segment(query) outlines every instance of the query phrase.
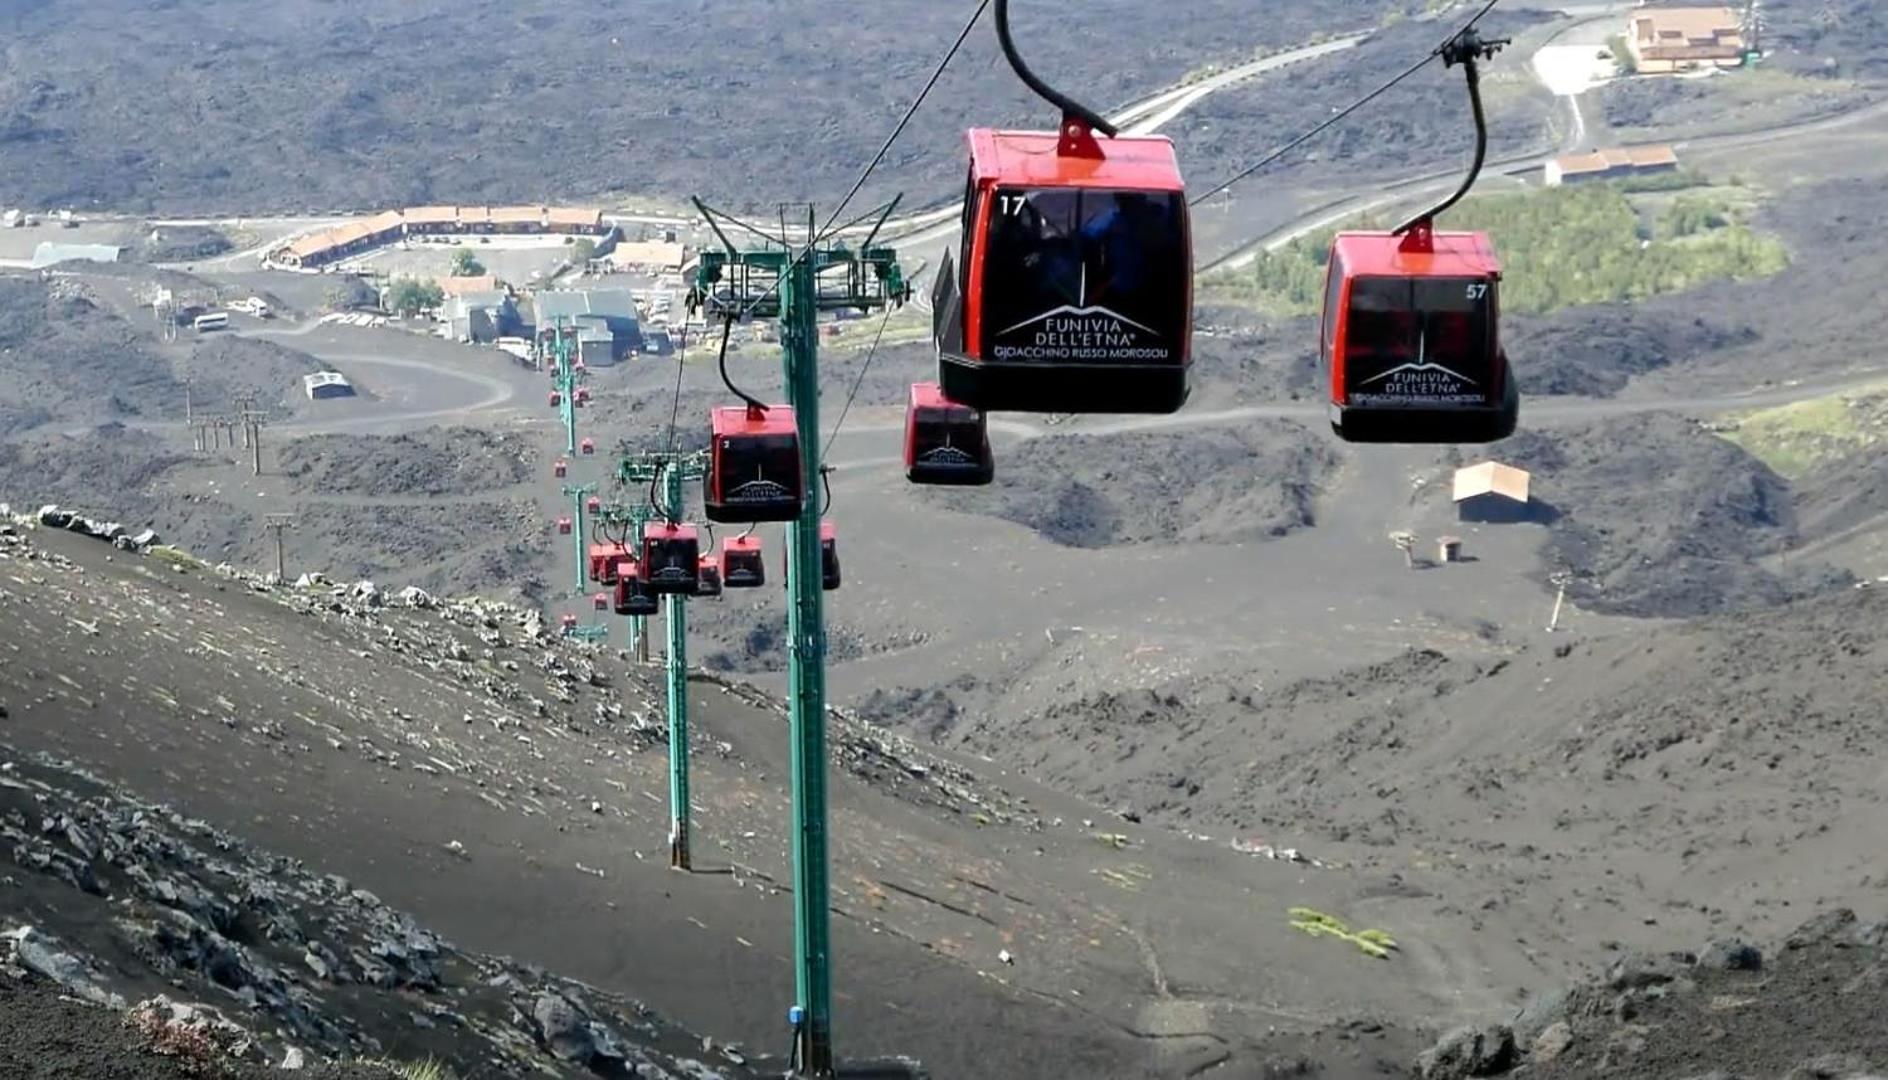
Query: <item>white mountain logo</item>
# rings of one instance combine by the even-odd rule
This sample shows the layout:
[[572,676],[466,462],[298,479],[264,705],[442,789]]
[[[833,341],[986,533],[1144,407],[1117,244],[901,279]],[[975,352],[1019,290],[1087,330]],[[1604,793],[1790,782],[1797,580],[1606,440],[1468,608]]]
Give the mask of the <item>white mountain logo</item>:
[[[1000,335],[1007,335],[1021,329],[1059,317],[1067,317],[1075,319],[1088,319],[1104,317],[1154,336],[1159,337],[1158,332],[1105,307],[1088,305],[1086,295],[1086,263],[1082,267],[1078,301],[1077,305],[1063,305],[1034,317],[1025,320],[999,332]],[[1102,332],[1107,332],[1107,328],[1096,328]]]
[[1440,372],[1472,386],[1480,385],[1477,381],[1448,368],[1429,362],[1426,358],[1426,341],[1427,335],[1425,327],[1419,335],[1419,351],[1416,360],[1390,369],[1362,381],[1358,386],[1363,386],[1404,373]]

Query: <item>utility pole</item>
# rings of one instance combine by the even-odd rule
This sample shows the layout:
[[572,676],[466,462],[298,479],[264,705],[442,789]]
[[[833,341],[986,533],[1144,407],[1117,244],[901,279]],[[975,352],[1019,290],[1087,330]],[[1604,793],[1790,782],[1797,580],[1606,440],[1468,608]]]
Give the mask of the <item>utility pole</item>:
[[[691,869],[687,660],[686,653],[687,597],[671,594],[666,596],[664,609],[667,634],[665,663],[669,738],[671,829],[671,868]],[[706,455],[651,452],[621,458],[616,476],[627,491],[648,490],[661,479],[661,513],[670,520],[681,521],[685,506],[684,483],[701,480],[707,467]],[[648,658],[648,636],[639,619],[632,619],[633,646],[644,663]],[[648,507],[639,505],[629,513],[638,539],[650,515]]]
[[254,396],[244,395],[235,398],[233,404],[242,424],[243,448],[251,448],[252,443],[250,427],[251,423],[250,419],[254,412]]
[[598,492],[596,483],[577,485],[567,485],[562,488],[563,493],[573,500],[572,531],[575,562],[575,590],[579,595],[587,591],[586,575],[588,566],[587,554],[585,547],[587,532],[585,525],[585,498]]
[[[244,445],[252,450],[252,475],[260,477],[261,473],[261,441],[260,432],[267,419],[267,413],[249,408],[245,405],[241,418],[244,430]],[[234,442],[233,435],[231,442],[233,448]]]
[[278,581],[286,581],[283,536],[283,532],[293,526],[295,516],[285,513],[267,513],[265,517],[264,527],[273,534],[276,559],[276,574]]
[[1560,571],[1553,574],[1549,579],[1550,583],[1556,586],[1557,592],[1555,601],[1549,623],[1546,629],[1551,633],[1557,630],[1567,589],[1572,579],[1571,574],[1566,571]]
[[577,344],[575,332],[566,333],[564,322],[560,319],[554,324],[552,349],[555,368],[555,385],[561,393],[560,411],[567,435],[566,457],[577,454],[576,416],[578,391],[585,373],[576,366]]
[[794,408],[805,482],[799,519],[788,526],[789,676],[792,799],[795,822],[792,844],[796,1003],[793,1009],[795,1077],[831,1077],[834,1073],[831,992],[830,903],[826,785],[825,637],[820,538],[821,434],[818,413],[817,321],[820,310],[850,309],[868,311],[905,300],[910,293],[892,248],[872,244],[899,200],[882,207],[877,223],[857,250],[821,242],[812,206],[805,206],[805,244],[796,244],[785,234],[788,208],[781,208],[782,237],[762,248],[737,250],[716,221],[739,222],[694,200],[725,249],[701,252],[692,300],[709,309],[710,319],[749,315],[779,317],[787,403]]
[[182,380],[185,400],[186,424],[191,424],[193,420],[193,406],[191,390],[191,379],[186,375]]

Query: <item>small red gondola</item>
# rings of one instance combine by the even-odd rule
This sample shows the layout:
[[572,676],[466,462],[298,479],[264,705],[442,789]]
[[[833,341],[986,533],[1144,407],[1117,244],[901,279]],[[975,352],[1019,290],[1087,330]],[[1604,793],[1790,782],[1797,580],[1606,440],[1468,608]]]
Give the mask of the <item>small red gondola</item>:
[[659,599],[640,578],[633,564],[627,563],[618,567],[618,579],[614,592],[614,608],[617,615],[634,616],[648,616],[657,614],[660,609]]
[[582,405],[586,404],[590,401],[591,397],[590,393],[587,387],[578,387],[575,392],[575,404]]
[[594,455],[595,451],[595,444],[593,439],[587,437],[580,440],[579,446],[581,454],[588,456]]
[[[823,520],[820,525],[821,557],[821,573],[822,589],[830,591],[840,588],[842,579],[837,548],[836,526],[832,522]],[[790,566],[789,553],[783,551],[783,577]]]
[[560,617],[560,624],[564,631],[568,632],[575,629],[579,623],[577,617],[573,614],[566,613]]
[[623,545],[611,543],[589,545],[588,556],[591,579],[600,585],[615,585],[617,569],[619,563],[626,560],[629,554]]
[[1486,157],[1486,125],[1479,88],[1477,59],[1494,54],[1505,41],[1484,41],[1471,27],[1443,47],[1445,64],[1465,66],[1477,132],[1476,154],[1467,180],[1449,199],[1390,232],[1341,231],[1334,237],[1329,259],[1319,363],[1330,394],[1330,421],[1339,438],[1362,443],[1486,443],[1509,437],[1518,423],[1519,392],[1499,336],[1498,301],[1501,267],[1489,238],[1483,233],[1436,231],[1433,221],[1470,191]]
[[1063,113],[1055,133],[972,129],[959,251],[943,259],[934,293],[934,336],[939,350],[941,386],[950,399],[987,411],[1173,413],[1187,401],[1193,302],[1190,222],[1183,182],[1170,139],[1157,136],[1123,137],[1101,116],[1049,87],[1029,71],[1011,40],[1006,1],[998,0],[995,13],[1000,44],[1020,79]]
[[720,560],[723,585],[727,588],[758,588],[765,584],[764,560],[761,539],[750,535],[729,538],[723,541]]
[[821,521],[820,528],[822,563],[822,588],[829,591],[839,589],[842,581],[837,545],[836,525],[829,521]]
[[604,611],[608,609],[610,605],[610,599],[609,594],[603,592],[599,592],[593,595],[593,606],[596,611]]
[[687,595],[695,591],[698,583],[700,555],[698,534],[694,525],[660,522],[645,527],[639,569],[643,582],[653,593]]
[[554,461],[553,470],[555,478],[566,478],[568,470],[568,464],[565,459],[559,458]]
[[554,390],[549,393],[549,405],[554,408],[561,406],[562,402],[562,394],[558,391]]
[[600,513],[602,506],[600,497],[596,496],[589,496],[584,503],[586,513],[593,514]]
[[699,560],[697,585],[695,595],[704,598],[711,598],[721,596],[723,590],[720,569],[718,560],[712,556],[704,556]]
[[904,452],[907,477],[911,483],[938,485],[982,485],[992,482],[995,462],[988,438],[986,417],[982,411],[946,398],[937,382],[912,385],[907,409]]
[[717,407],[712,412],[711,462],[703,478],[705,513],[710,521],[725,523],[789,521],[799,517],[804,494],[804,478],[794,411],[786,406],[755,407],[750,405]]
[[573,530],[572,520],[568,517],[559,517],[556,522],[557,530],[560,535],[570,535]]

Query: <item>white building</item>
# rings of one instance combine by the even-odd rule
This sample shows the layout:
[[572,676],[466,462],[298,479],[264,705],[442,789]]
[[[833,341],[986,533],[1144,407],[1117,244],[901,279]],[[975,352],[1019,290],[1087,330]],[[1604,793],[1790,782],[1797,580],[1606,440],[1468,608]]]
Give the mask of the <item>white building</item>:
[[345,376],[338,372],[330,371],[310,373],[304,376],[304,384],[307,395],[311,400],[322,400],[355,396],[355,391]]

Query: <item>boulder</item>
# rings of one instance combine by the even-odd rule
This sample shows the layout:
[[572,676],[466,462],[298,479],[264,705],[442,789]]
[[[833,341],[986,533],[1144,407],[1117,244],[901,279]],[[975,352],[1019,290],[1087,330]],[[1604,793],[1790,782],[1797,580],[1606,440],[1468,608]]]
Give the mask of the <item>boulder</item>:
[[51,528],[66,528],[72,520],[72,514],[61,510],[57,505],[49,504],[41,507],[34,516],[40,525]]
[[435,598],[423,590],[415,586],[408,586],[398,593],[396,599],[401,606],[418,609],[431,609],[436,606]]
[[1422,1080],[1462,1080],[1466,1078],[1497,1076],[1513,1068],[1516,1063],[1516,1046],[1512,1029],[1505,1024],[1466,1026],[1447,1033],[1418,1059],[1417,1070]]
[[1697,966],[1708,970],[1731,971],[1761,971],[1763,961],[1761,952],[1752,945],[1737,939],[1717,939],[1708,943],[1697,961]]
[[1572,1031],[1568,1024],[1563,1021],[1550,1024],[1532,1044],[1531,1060],[1538,1064],[1547,1064],[1556,1060],[1570,1048],[1574,1040]]
[[1612,965],[1607,974],[1607,985],[1616,990],[1632,990],[1667,983],[1678,977],[1696,962],[1696,957],[1689,953],[1677,952],[1661,954],[1636,952],[1623,957]]
[[80,998],[116,1009],[122,1009],[126,1006],[122,997],[105,989],[84,962],[74,955],[61,949],[57,940],[28,925],[0,936],[11,942],[11,947],[19,964],[29,970],[51,979]]
[[1822,943],[1835,940],[1858,921],[1855,911],[1840,907],[1809,920],[1787,938],[1785,944],[1788,949],[1795,950]]
[[561,1060],[578,1063],[587,1063],[595,1052],[594,1040],[590,1027],[581,1013],[567,999],[555,994],[541,992],[535,1003],[533,1013],[543,1046]]
[[348,596],[351,600],[369,607],[380,607],[384,601],[384,596],[375,584],[370,581],[361,581],[354,584],[348,591]]
[[130,542],[139,550],[143,550],[157,544],[161,543],[161,537],[155,530],[147,528],[130,537]]

